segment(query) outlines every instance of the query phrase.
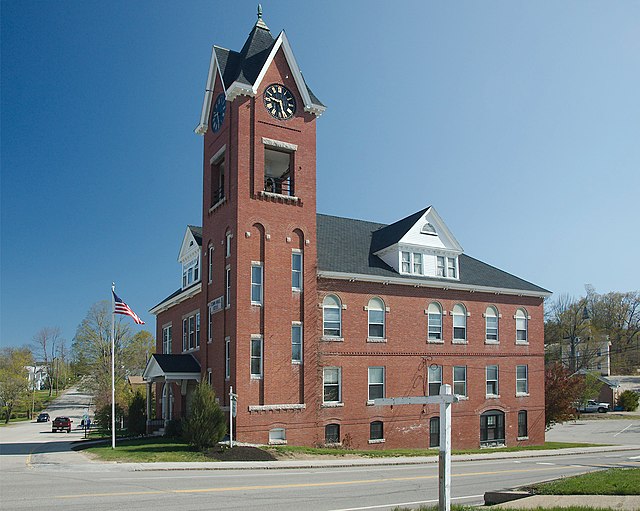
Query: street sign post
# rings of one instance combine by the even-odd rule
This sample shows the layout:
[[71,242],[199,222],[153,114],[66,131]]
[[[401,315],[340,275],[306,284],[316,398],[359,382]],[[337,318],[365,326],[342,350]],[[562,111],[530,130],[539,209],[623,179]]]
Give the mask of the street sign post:
[[234,387],[230,386],[229,397],[230,401],[229,412],[229,448],[233,447],[233,419],[237,414],[237,394],[233,393],[233,388]]
[[444,383],[440,388],[440,392],[438,396],[424,396],[391,398],[373,399],[374,406],[382,405],[386,406],[419,404],[440,404],[440,410],[439,482],[439,511],[450,511],[451,505],[451,404],[459,401],[457,396],[452,394],[450,385]]

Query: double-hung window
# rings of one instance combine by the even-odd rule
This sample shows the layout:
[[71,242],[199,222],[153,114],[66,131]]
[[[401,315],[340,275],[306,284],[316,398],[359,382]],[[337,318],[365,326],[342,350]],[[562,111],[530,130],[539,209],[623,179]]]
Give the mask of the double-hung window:
[[302,291],[302,253],[295,249],[292,253],[292,291]]
[[263,266],[261,262],[253,262],[251,266],[251,305],[262,305],[263,297]]
[[383,301],[378,298],[372,298],[368,303],[368,337],[372,339],[384,339],[385,335],[385,306]]
[[213,256],[214,248],[211,244],[208,248],[208,283],[212,283],[213,277]]
[[230,337],[226,337],[225,340],[225,378],[228,379],[230,378]]
[[182,325],[183,323],[182,342],[182,351],[186,351],[187,349],[188,326],[188,322],[187,318],[183,318]]
[[490,365],[486,367],[486,396],[499,396],[498,379],[498,365]]
[[195,348],[199,348],[200,344],[200,312],[197,312],[195,316]]
[[461,396],[467,396],[467,389],[466,366],[454,366],[453,371],[453,394]]
[[251,378],[258,379],[262,378],[263,374],[263,340],[261,335],[257,335],[251,337],[251,347],[250,362]]
[[384,439],[383,428],[383,421],[374,421],[370,423],[370,434],[369,441],[380,441]]
[[498,334],[498,320],[499,316],[496,308],[490,305],[485,312],[485,321],[486,341],[492,342],[498,342],[499,339]]
[[401,267],[402,273],[411,273],[411,253],[406,251],[402,251],[401,254]]
[[421,253],[413,253],[413,274],[420,275],[424,274],[423,273],[423,257]]
[[171,324],[170,324],[163,327],[163,354],[171,354],[172,336],[172,328]]
[[212,307],[208,305],[208,315],[207,334],[207,338],[209,343],[212,342],[213,338],[213,316]]
[[323,369],[323,403],[341,403],[341,368],[337,367],[327,367]]
[[522,309],[518,309],[515,314],[516,328],[516,342],[525,343],[528,341],[528,327],[527,323],[528,321],[527,314]]
[[292,346],[292,362],[297,363],[302,363],[302,357],[303,333],[302,324],[298,322],[293,322],[291,332]]
[[432,302],[428,307],[428,341],[442,341],[442,308],[438,303]]
[[528,435],[527,412],[526,410],[522,410],[518,412],[518,438],[526,438]]
[[226,308],[230,307],[231,303],[230,299],[231,287],[231,270],[230,266],[226,266],[225,279],[225,306]]
[[528,394],[528,365],[516,365],[516,394],[521,395]]
[[440,443],[440,421],[439,417],[431,417],[429,424],[429,447],[439,447]]
[[441,277],[445,277],[445,257],[443,256],[437,256],[436,261],[436,276]]
[[385,372],[384,367],[368,367],[368,399],[371,400],[383,398],[385,394],[384,389],[384,374]]
[[456,304],[453,309],[453,340],[459,342],[466,342],[466,332],[467,312],[464,306],[460,304]]
[[341,316],[342,308],[341,303],[338,297],[334,295],[327,295],[323,301],[323,336],[341,338]]
[[440,389],[442,382],[442,366],[434,365],[430,365],[428,371],[428,396],[434,396],[439,395]]
[[457,259],[454,257],[447,257],[447,277],[452,278],[457,278]]
[[195,346],[195,316],[190,316],[188,319],[188,349],[190,350],[194,348]]

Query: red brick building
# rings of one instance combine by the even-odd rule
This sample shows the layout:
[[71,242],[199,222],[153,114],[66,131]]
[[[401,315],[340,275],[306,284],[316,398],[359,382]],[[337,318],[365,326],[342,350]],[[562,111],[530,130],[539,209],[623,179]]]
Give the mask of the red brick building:
[[462,400],[452,406],[454,449],[499,444],[541,444],[544,440],[544,396],[543,299],[550,292],[467,255],[432,206],[390,225],[316,214],[316,120],[326,109],[304,81],[284,31],[274,38],[260,16],[240,52],[213,47],[198,134],[203,135],[203,227],[187,226],[179,256],[183,272],[181,287],[151,310],[157,317],[157,352],[145,370],[145,380],[157,384],[159,418],[167,419],[188,416],[191,391],[198,380],[208,381],[227,410],[231,385],[238,396],[233,437],[242,442],[305,445],[344,443],[356,448],[424,447],[438,445],[438,405],[373,406],[373,398],[436,395],[442,383],[450,384]]

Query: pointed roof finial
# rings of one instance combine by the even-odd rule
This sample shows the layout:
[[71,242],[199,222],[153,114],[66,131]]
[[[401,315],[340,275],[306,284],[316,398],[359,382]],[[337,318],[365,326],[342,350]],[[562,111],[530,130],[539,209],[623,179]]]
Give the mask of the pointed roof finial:
[[258,18],[258,19],[256,23],[256,27],[263,28],[261,29],[269,30],[268,26],[265,24],[262,18],[262,8],[261,4],[258,4],[257,14]]
[[261,4],[258,4],[257,13],[258,19],[261,19],[262,17],[262,8]]

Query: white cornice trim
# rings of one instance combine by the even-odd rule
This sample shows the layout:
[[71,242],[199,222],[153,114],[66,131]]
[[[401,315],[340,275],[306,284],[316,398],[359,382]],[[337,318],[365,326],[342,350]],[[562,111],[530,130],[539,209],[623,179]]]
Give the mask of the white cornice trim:
[[215,51],[216,46],[212,46],[212,54],[205,89],[205,91],[201,113],[200,122],[194,131],[196,134],[203,135],[208,131],[208,121],[213,92],[214,91],[216,74],[220,76],[223,89],[224,92],[226,92],[225,84],[224,83]]
[[380,283],[383,284],[392,284],[448,290],[448,289],[510,295],[515,296],[524,296],[545,298],[552,295],[550,292],[519,290],[504,288],[463,284],[458,282],[449,280],[441,282],[426,281],[421,279],[417,279],[396,277],[385,277],[372,275],[349,273],[326,271],[318,271],[317,276],[320,278]]
[[262,137],[262,142],[264,146],[272,147],[289,150],[290,151],[297,151],[299,145],[290,143],[272,139],[264,137]]
[[200,292],[202,287],[202,283],[201,282],[196,285],[187,289],[181,293],[170,299],[159,304],[153,308],[148,311],[152,314],[157,315],[182,302],[194,296]]

